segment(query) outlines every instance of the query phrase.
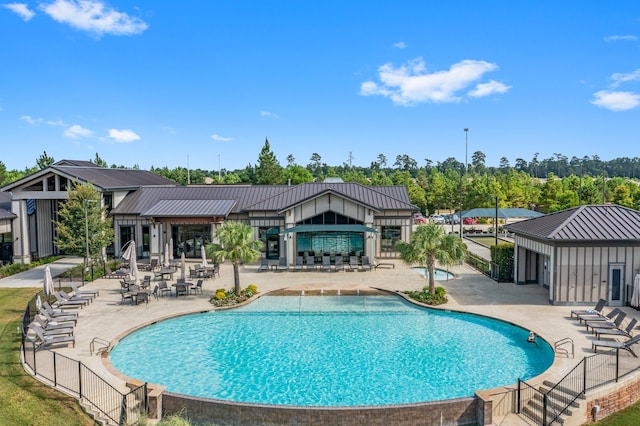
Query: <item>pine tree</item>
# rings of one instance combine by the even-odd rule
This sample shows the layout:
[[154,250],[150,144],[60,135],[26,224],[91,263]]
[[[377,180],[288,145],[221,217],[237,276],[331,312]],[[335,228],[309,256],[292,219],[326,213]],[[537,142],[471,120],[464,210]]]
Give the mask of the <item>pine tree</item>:
[[258,157],[258,164],[256,168],[257,184],[272,185],[282,183],[281,177],[282,169],[274,153],[271,151],[268,139],[265,139],[265,143]]

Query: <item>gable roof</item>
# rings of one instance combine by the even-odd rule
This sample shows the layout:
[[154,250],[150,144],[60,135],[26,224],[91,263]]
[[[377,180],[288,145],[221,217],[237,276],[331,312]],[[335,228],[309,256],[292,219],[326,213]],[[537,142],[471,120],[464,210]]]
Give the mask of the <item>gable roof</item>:
[[145,211],[141,212],[140,216],[147,217],[212,217],[219,216],[226,217],[232,210],[236,203],[236,200],[161,200]]
[[544,216],[506,225],[505,229],[516,234],[538,239],[557,241],[605,241],[640,240],[640,212],[632,209],[616,205],[587,205],[548,214]]
[[[86,183],[90,183],[104,191],[135,189],[145,185],[167,185],[176,186],[176,183],[168,179],[144,170],[106,168],[100,167],[92,163],[90,166],[58,165],[57,163],[46,168],[24,177],[1,188],[2,191],[10,191],[28,185],[49,174],[57,174],[71,180]],[[65,159],[65,164],[69,161]]]
[[186,212],[187,207],[180,207],[181,203],[168,203],[167,200],[182,201],[192,200],[227,201],[234,200],[235,204],[230,212],[237,213],[251,211],[280,211],[329,191],[377,210],[391,209],[418,210],[410,202],[406,187],[367,187],[353,183],[332,184],[310,183],[292,186],[278,185],[253,186],[249,185],[223,185],[159,187],[143,187],[128,196],[116,207],[112,210],[110,214],[130,214],[147,215],[151,212],[161,209],[158,205],[162,205],[166,207],[171,204],[172,208],[171,214],[177,216],[180,209]]

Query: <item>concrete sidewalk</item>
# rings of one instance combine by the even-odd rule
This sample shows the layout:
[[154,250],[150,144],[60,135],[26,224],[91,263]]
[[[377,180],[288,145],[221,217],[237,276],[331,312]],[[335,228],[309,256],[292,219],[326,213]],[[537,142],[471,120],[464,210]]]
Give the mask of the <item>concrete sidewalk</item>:
[[0,288],[42,288],[43,286],[44,272],[47,265],[50,267],[52,276],[54,278],[54,282],[57,282],[56,276],[78,265],[83,263],[84,259],[76,257],[66,257],[46,265],[41,265],[23,272],[6,277],[0,279]]

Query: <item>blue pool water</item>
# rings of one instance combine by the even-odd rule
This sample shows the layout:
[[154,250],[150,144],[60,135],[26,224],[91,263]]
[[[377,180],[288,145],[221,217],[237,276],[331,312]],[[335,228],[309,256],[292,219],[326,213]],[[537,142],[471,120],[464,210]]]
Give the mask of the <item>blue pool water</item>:
[[239,309],[190,315],[160,322],[137,331],[120,341],[109,354],[112,364],[126,375],[140,380],[164,385],[170,392],[238,402],[306,406],[357,406],[410,403],[472,396],[474,391],[512,384],[519,378],[528,379],[542,373],[553,361],[553,350],[539,338],[536,344],[527,343],[528,331],[505,323],[480,316],[426,309],[411,304],[395,296],[265,296]]
[[[455,278],[454,274],[445,270],[435,268],[434,273],[434,279],[437,281],[444,281]],[[427,271],[425,267],[413,267],[412,269],[428,278]]]

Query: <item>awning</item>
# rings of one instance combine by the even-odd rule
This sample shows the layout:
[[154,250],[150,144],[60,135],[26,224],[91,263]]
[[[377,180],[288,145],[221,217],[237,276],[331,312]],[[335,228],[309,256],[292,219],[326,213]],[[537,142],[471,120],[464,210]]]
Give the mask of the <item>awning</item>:
[[360,225],[355,224],[345,225],[327,224],[323,225],[318,224],[316,225],[300,225],[290,228],[283,230],[283,233],[302,232],[316,232],[325,231],[348,232],[362,232],[379,233],[376,229]]

